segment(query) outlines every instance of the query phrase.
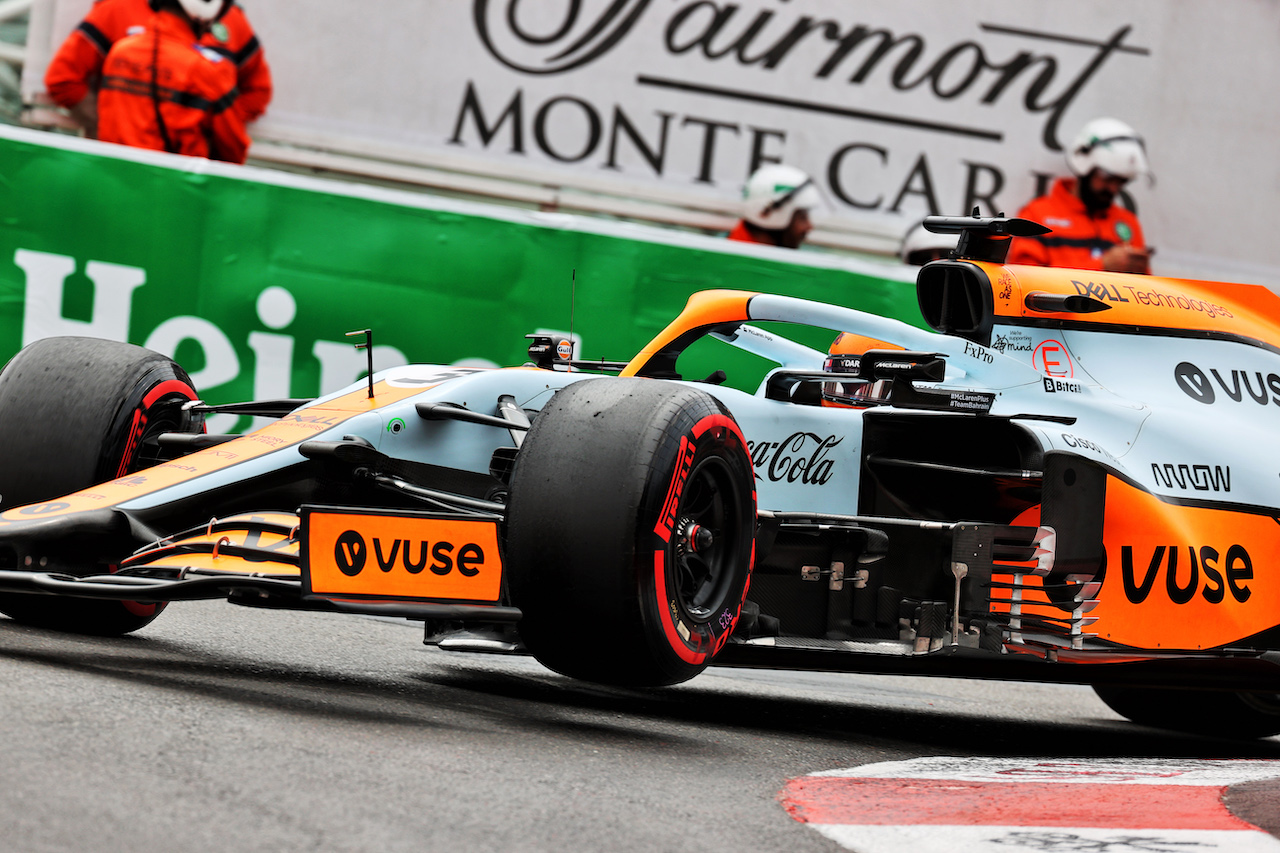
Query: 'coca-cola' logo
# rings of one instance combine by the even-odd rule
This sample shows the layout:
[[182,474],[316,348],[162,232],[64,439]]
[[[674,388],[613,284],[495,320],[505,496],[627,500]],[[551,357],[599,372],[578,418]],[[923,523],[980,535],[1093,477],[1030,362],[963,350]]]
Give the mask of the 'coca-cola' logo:
[[810,432],[797,432],[780,441],[748,441],[748,450],[759,479],[762,474],[772,481],[793,483],[798,481],[808,485],[825,485],[833,476],[834,462],[828,456],[829,451],[845,439],[833,435],[824,437]]

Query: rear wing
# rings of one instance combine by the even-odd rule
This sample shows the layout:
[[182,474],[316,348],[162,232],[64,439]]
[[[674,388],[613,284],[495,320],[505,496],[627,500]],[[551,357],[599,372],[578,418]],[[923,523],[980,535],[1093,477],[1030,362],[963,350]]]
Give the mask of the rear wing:
[[1280,346],[1280,298],[1267,287],[1088,270],[1002,264],[1012,237],[1046,233],[1048,229],[1027,220],[967,217],[928,217],[924,226],[930,230],[962,234],[953,258],[924,265],[917,278],[917,297],[925,322],[936,331],[990,346],[992,327],[1002,324],[1062,328],[1093,328],[1136,334],[1169,334],[1250,342],[1274,349]]

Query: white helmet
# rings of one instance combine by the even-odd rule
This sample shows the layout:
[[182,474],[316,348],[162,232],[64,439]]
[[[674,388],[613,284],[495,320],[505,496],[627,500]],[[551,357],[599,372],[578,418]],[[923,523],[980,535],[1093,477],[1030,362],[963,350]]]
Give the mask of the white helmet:
[[934,258],[935,253],[940,253],[943,257],[957,246],[959,235],[954,233],[934,233],[926,230],[922,221],[908,231],[904,237],[899,250],[899,258],[904,263],[921,265]]
[[190,19],[206,23],[221,19],[233,4],[233,0],[177,0]]
[[744,189],[743,219],[761,229],[772,230],[784,229],[789,225],[796,210],[807,210],[821,205],[821,198],[811,178],[800,169],[780,164],[762,166],[749,177]]
[[1067,155],[1068,166],[1075,175],[1083,177],[1096,168],[1115,176],[1131,180],[1149,171],[1143,139],[1128,125],[1114,118],[1097,118],[1087,123],[1078,134]]

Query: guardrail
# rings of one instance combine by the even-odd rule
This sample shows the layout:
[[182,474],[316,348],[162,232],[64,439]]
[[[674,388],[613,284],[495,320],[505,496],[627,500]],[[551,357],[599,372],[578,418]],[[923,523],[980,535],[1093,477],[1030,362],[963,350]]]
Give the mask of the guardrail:
[[[402,188],[426,189],[551,211],[561,211],[621,218],[717,234],[730,230],[740,216],[736,203],[639,182],[624,182],[614,177],[603,179],[526,164],[514,166],[436,151],[431,152],[356,138],[322,134],[272,124],[269,117],[254,129],[250,163],[336,177],[387,183]],[[896,254],[901,235],[819,214],[808,240],[811,245],[850,252],[884,256]]]

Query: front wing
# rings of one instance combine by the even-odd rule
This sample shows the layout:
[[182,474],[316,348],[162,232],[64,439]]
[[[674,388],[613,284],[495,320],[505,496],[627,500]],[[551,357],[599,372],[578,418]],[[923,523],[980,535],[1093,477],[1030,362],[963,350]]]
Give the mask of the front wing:
[[[858,672],[940,675],[1049,682],[1216,686],[1273,691],[1280,675],[1280,652],[1255,649],[1197,650],[1134,650],[1100,642],[1090,630],[1098,582],[1053,573],[1054,536],[1048,528],[762,512],[762,529],[840,531],[935,537],[951,555],[947,569],[954,581],[952,601],[922,603],[935,609],[895,640],[826,640],[798,637],[733,637],[716,658],[716,665]],[[150,545],[122,562],[113,573],[82,577],[33,571],[0,571],[0,591],[153,602],[222,599],[243,606],[390,616],[440,624],[499,626],[517,624],[522,614],[507,601],[497,517],[308,505],[298,515],[277,512],[232,516]],[[808,567],[813,577],[835,589],[860,583],[855,564]]]

